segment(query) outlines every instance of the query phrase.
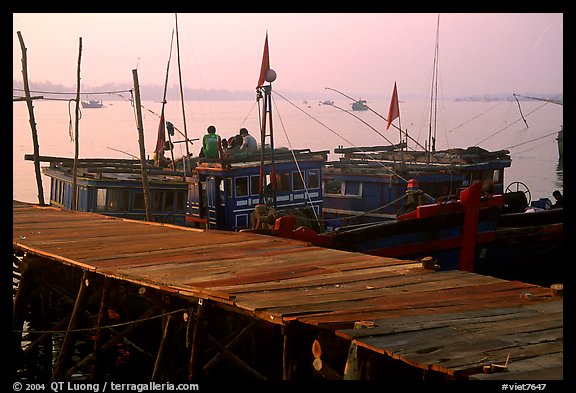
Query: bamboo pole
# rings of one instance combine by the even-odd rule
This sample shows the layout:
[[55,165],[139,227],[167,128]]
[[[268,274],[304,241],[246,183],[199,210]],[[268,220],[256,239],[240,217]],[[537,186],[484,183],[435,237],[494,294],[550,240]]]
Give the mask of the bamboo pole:
[[142,115],[138,76],[137,69],[132,69],[135,93],[135,102],[137,114],[137,125],[139,136],[140,157],[143,188],[144,197],[146,213],[146,221],[152,221],[151,211],[150,196],[147,173],[145,148],[144,141],[144,132],[142,119]]
[[38,200],[40,205],[45,205],[43,188],[41,176],[40,163],[38,159],[39,153],[39,149],[38,138],[35,119],[33,106],[29,88],[27,68],[27,54],[26,56],[27,49],[23,40],[22,34],[19,30],[16,35],[18,35],[22,52],[22,65],[23,81],[26,99],[29,115],[29,121],[32,132],[34,155],[34,162],[38,194]]
[[79,49],[77,69],[77,86],[76,97],[75,120],[75,135],[74,139],[75,145],[75,151],[73,169],[72,199],[71,204],[71,210],[77,210],[78,206],[77,201],[78,197],[77,174],[77,169],[79,153],[79,135],[80,99],[81,62],[82,48],[82,37],[79,37]]

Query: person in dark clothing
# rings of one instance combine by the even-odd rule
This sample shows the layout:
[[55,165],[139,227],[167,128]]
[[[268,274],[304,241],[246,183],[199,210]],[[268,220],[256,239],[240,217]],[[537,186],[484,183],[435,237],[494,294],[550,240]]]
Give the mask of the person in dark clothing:
[[553,197],[557,200],[556,201],[552,206],[551,208],[553,209],[558,208],[563,208],[563,196],[559,190],[555,190],[553,193]]

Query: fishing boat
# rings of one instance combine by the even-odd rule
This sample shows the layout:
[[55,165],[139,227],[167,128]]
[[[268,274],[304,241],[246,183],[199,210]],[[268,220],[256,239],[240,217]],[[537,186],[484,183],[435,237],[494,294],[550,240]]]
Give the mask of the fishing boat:
[[423,192],[428,203],[435,202],[440,199],[454,198],[460,189],[471,184],[476,180],[489,181],[493,183],[494,193],[504,193],[504,170],[512,164],[508,150],[488,151],[478,147],[469,147],[465,149],[450,149],[436,152],[404,151],[405,143],[388,146],[374,146],[334,149],[334,153],[343,155],[338,160],[327,162],[323,171],[324,185],[324,216],[328,230],[347,225],[368,223],[394,219],[398,211],[407,205],[407,192],[417,188]]
[[104,105],[102,101],[100,100],[88,100],[84,101],[81,101],[81,104],[83,108],[102,108]]
[[550,285],[563,280],[564,263],[563,250],[563,209],[530,209],[524,191],[510,191],[503,194],[486,195],[482,181],[477,181],[460,193],[458,199],[420,205],[392,220],[381,221],[362,225],[352,225],[325,232],[319,232],[296,224],[295,218],[278,217],[272,229],[252,231],[304,241],[320,246],[387,257],[421,260],[426,267],[438,270],[465,270],[512,280],[521,280],[542,285]]
[[352,110],[355,111],[363,111],[368,110],[367,101],[362,99],[360,99],[352,103]]
[[[70,158],[49,156],[39,156],[38,161],[49,163],[49,166],[42,168],[44,174],[50,178],[50,205],[65,209],[97,213],[117,217],[140,220],[146,220],[146,207],[140,160],[91,158],[78,159],[76,176],[74,176],[74,159]],[[151,216],[153,221],[185,226],[186,218],[187,185],[182,173],[154,167],[152,160],[147,160],[147,175]],[[77,197],[73,198],[74,177],[76,177]],[[27,154],[24,159],[34,161],[33,155]]]

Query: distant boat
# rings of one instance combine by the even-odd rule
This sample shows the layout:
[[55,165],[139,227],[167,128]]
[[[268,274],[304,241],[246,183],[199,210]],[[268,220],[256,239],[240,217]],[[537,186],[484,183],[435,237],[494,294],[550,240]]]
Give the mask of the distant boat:
[[334,105],[334,101],[332,100],[325,100],[320,102],[321,105],[330,105],[330,106]]
[[81,103],[83,108],[102,108],[103,106],[103,102],[100,100],[90,100],[86,101],[82,101]]
[[360,99],[352,104],[352,110],[357,111],[359,111],[368,110],[368,106],[366,104],[366,100],[364,100]]

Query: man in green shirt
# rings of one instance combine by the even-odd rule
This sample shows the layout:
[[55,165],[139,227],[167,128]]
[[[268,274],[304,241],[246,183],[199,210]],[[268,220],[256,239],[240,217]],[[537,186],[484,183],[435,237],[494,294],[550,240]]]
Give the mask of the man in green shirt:
[[216,132],[216,128],[212,125],[207,128],[208,133],[204,135],[203,140],[203,146],[202,148],[203,152],[203,156],[207,158],[218,159],[224,156],[223,154],[220,136]]

